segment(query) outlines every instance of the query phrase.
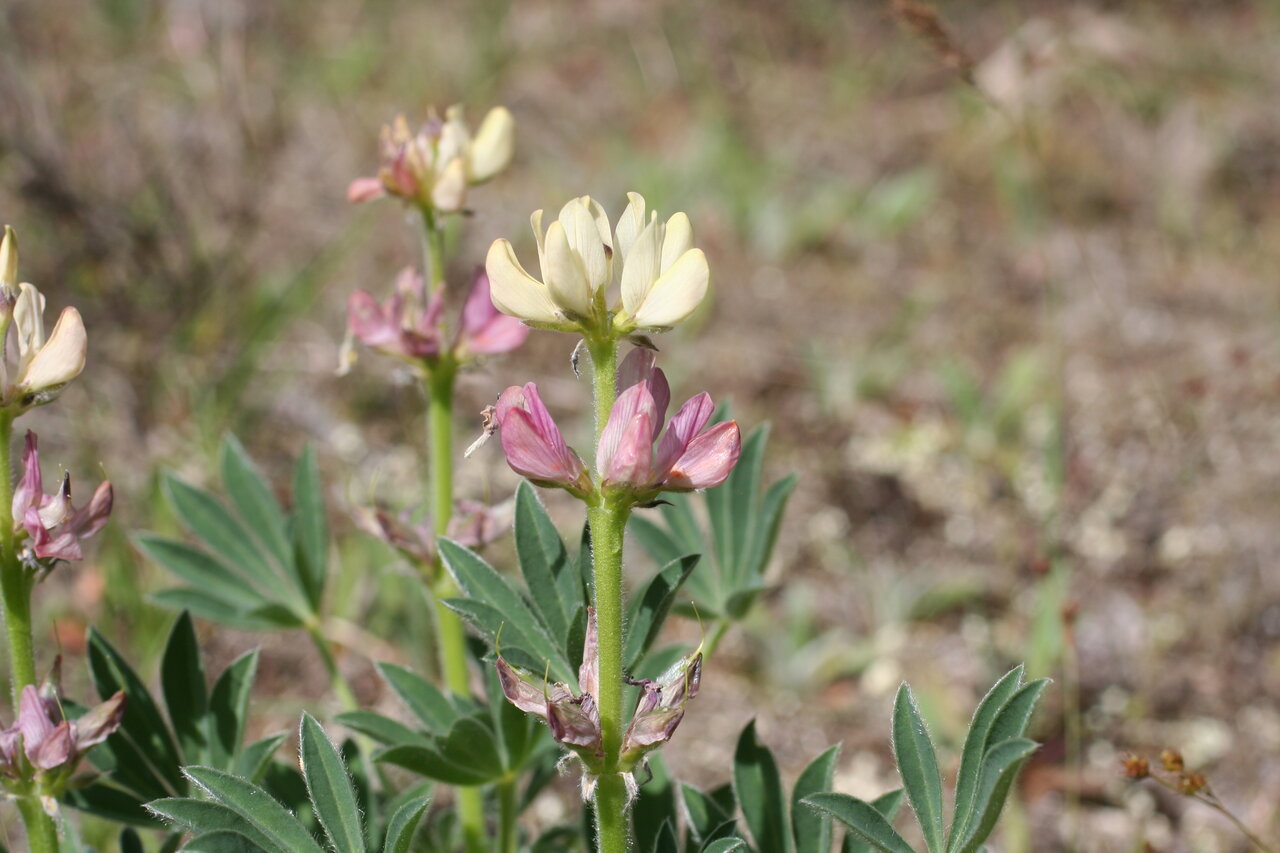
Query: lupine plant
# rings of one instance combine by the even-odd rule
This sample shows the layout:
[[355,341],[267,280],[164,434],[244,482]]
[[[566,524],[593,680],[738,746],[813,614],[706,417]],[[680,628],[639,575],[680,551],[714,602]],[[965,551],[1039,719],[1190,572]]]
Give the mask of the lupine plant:
[[[153,599],[180,612],[164,649],[157,695],[99,631],[88,634],[90,676],[102,703],[90,710],[62,699],[57,674],[37,685],[29,603],[35,584],[59,563],[83,558],[81,542],[104,526],[112,506],[112,487],[104,482],[82,506],[73,505],[69,476],[46,494],[35,433],[26,433],[17,485],[1,477],[14,522],[0,527],[0,584],[11,659],[13,725],[0,731],[0,788],[19,805],[32,851],[58,851],[60,805],[123,824],[121,851],[142,851],[141,831],[160,831],[163,851],[500,851],[828,853],[843,829],[842,853],[907,853],[911,848],[892,826],[901,802],[910,802],[930,853],[975,853],[991,833],[1019,768],[1035,747],[1023,735],[1045,682],[1023,685],[1021,667],[1003,678],[979,705],[963,746],[949,831],[944,832],[942,777],[924,720],[905,684],[893,709],[893,747],[904,786],[868,803],[832,791],[839,748],[830,748],[807,766],[789,790],[753,722],[741,733],[726,783],[706,792],[673,779],[661,755],[695,702],[718,642],[767,588],[767,570],[795,476],[764,486],[765,425],[747,435],[704,391],[676,406],[653,339],[688,320],[708,294],[710,271],[686,213],[662,217],[634,192],[615,221],[589,196],[572,198],[549,223],[541,210],[531,215],[539,276],[528,273],[510,240],[498,239],[462,288],[447,283],[445,228],[468,211],[471,188],[495,177],[512,159],[515,122],[504,107],[491,110],[473,136],[456,106],[413,131],[402,117],[383,129],[379,172],[350,183],[349,200],[397,199],[421,232],[426,270],[404,269],[385,300],[364,289],[350,294],[340,373],[350,373],[361,346],[396,360],[420,383],[427,406],[425,499],[420,507],[353,507],[354,526],[393,547],[433,602],[440,684],[396,662],[376,666],[405,713],[392,717],[364,706],[342,673],[331,628],[331,530],[317,455],[309,448],[296,463],[290,498],[281,499],[235,436],[224,439],[219,456],[220,485],[205,489],[170,473],[161,482],[172,516],[188,537],[138,532],[133,543],[182,582]],[[506,511],[454,496],[454,391],[459,371],[518,348],[535,328],[573,335],[575,375],[585,353],[591,374],[593,441],[581,454],[570,446],[533,380],[497,392],[470,455],[493,437],[521,482]],[[300,762],[277,755],[290,734],[280,731],[246,743],[258,652],[240,656],[208,687],[196,618],[252,631],[306,631],[345,710],[325,725],[305,711],[296,732]],[[85,366],[86,337],[79,313],[68,307],[46,337],[41,294],[17,280],[17,240],[6,230],[0,261],[0,325],[15,330],[17,365],[3,365],[0,436],[11,443],[16,417],[53,399]],[[584,804],[582,816],[528,834],[522,815],[558,772],[575,774]],[[581,504],[585,521],[566,544],[535,489],[560,489]],[[697,616],[711,631],[696,647],[662,644],[663,628],[670,615]],[[627,529],[658,566],[628,594],[623,570]],[[516,571],[495,569],[478,551],[511,529]],[[73,826],[63,821],[62,844],[78,850]],[[75,773],[86,755],[94,773]]]

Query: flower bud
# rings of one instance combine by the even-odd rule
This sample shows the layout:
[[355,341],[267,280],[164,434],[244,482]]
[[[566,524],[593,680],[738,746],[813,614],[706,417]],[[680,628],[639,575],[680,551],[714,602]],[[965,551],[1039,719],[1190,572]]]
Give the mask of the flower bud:
[[4,237],[0,242],[0,289],[6,298],[11,298],[18,286],[18,251],[16,234],[9,225],[4,225]]

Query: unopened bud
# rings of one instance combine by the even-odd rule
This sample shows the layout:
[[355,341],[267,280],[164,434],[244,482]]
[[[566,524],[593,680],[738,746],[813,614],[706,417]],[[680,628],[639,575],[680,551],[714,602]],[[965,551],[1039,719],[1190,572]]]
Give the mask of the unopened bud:
[[1149,762],[1146,757],[1135,755],[1129,755],[1121,760],[1123,771],[1128,778],[1135,779],[1140,779],[1147,778],[1150,774],[1150,767]]
[[1181,775],[1178,781],[1178,788],[1179,792],[1187,796],[1191,796],[1199,792],[1207,786],[1207,780],[1202,774],[1195,772],[1189,772]]
[[1163,749],[1160,755],[1160,759],[1165,770],[1172,773],[1182,772],[1185,767],[1183,757],[1179,751],[1172,749]]
[[18,282],[18,251],[16,234],[10,226],[5,225],[3,238],[0,242],[0,286],[7,297],[17,290]]

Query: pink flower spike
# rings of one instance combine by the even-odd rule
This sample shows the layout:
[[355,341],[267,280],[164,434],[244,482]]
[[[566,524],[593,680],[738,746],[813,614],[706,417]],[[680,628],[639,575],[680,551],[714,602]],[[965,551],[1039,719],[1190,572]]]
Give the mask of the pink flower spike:
[[564,488],[581,497],[590,492],[592,483],[581,460],[566,444],[560,431],[539,397],[535,383],[529,383],[522,387],[513,386],[504,391],[495,407],[495,421],[501,434],[501,442],[511,468],[537,485]]
[[[647,476],[652,455],[653,423],[660,418],[649,383],[643,381],[630,386],[617,397],[599,441],[596,460],[597,470],[603,474],[612,467],[612,461],[622,444],[624,436],[631,431],[632,423],[639,417],[644,416],[650,432],[644,437],[644,470],[642,474]],[[633,445],[627,448],[628,454],[633,457],[641,456],[640,451]],[[625,482],[641,482],[628,479]],[[607,474],[605,479],[614,479]]]
[[16,530],[25,530],[28,537],[24,558],[75,560],[83,559],[80,540],[96,533],[105,525],[112,509],[113,491],[109,481],[100,484],[88,504],[77,510],[71,502],[70,476],[64,476],[58,494],[44,495],[37,451],[37,438],[33,432],[27,432],[23,461],[24,474],[15,492],[12,510]]
[[353,337],[365,345],[402,360],[413,361],[436,358],[440,351],[440,320],[443,309],[443,293],[438,291],[428,302],[423,279],[411,268],[405,268],[397,278],[395,292],[382,304],[368,291],[356,290],[348,299],[348,327]]
[[355,179],[349,184],[347,191],[347,200],[352,203],[362,203],[383,197],[386,193],[382,180],[377,177],[364,177]]
[[725,481],[738,461],[741,450],[740,431],[735,421],[727,421],[716,425],[690,442],[688,448],[675,464],[663,482],[663,488],[672,491],[686,491],[710,488],[719,485]]
[[491,300],[489,279],[483,267],[479,267],[474,274],[471,287],[463,307],[457,345],[461,351],[481,355],[499,354],[512,351],[522,345],[531,330],[517,319],[501,313],[495,308]]

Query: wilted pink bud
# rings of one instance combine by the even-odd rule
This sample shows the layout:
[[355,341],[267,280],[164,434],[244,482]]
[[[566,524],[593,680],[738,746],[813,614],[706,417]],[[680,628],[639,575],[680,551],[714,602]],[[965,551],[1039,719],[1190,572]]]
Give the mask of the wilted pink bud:
[[642,680],[633,682],[644,690],[635,714],[625,734],[622,746],[620,763],[623,770],[633,768],[648,751],[658,747],[669,740],[683,718],[686,702],[697,695],[700,684],[702,657],[699,651],[676,663],[656,681]]
[[[434,562],[436,557],[434,526],[430,519],[415,524],[407,511],[394,515],[383,507],[357,508],[353,515],[358,526],[367,533],[385,542],[413,562],[426,565]],[[480,548],[498,539],[510,529],[513,520],[512,503],[508,501],[494,507],[474,501],[458,501],[455,505],[447,535],[456,542],[471,548]]]
[[26,685],[20,695],[18,716],[13,726],[0,732],[0,774],[20,780],[24,775],[19,759],[19,743],[22,755],[36,771],[41,795],[57,797],[86,750],[104,740],[121,725],[126,697],[122,690],[72,722],[61,718],[61,705],[56,702],[47,702],[34,685]]
[[592,485],[586,467],[576,453],[568,447],[560,431],[541,400],[535,384],[529,383],[523,386],[511,386],[502,393],[494,409],[494,421],[501,435],[501,442],[511,468],[537,485],[563,488],[580,497],[584,497],[592,491]]
[[79,540],[92,536],[104,526],[112,510],[113,492],[110,482],[101,482],[86,506],[77,509],[72,505],[70,477],[65,474],[60,488],[55,494],[44,494],[35,433],[27,431],[23,458],[23,475],[14,492],[12,511],[16,531],[29,537],[29,555],[35,559],[80,560],[83,556]]
[[686,491],[713,487],[723,482],[736,464],[741,450],[740,432],[735,421],[723,422],[705,430],[714,410],[711,398],[705,392],[685,402],[662,434],[670,393],[663,371],[653,367],[653,353],[638,349],[628,355],[619,371],[619,387],[623,387],[610,414],[597,449],[597,467],[605,487],[633,492],[640,501],[664,491]]

